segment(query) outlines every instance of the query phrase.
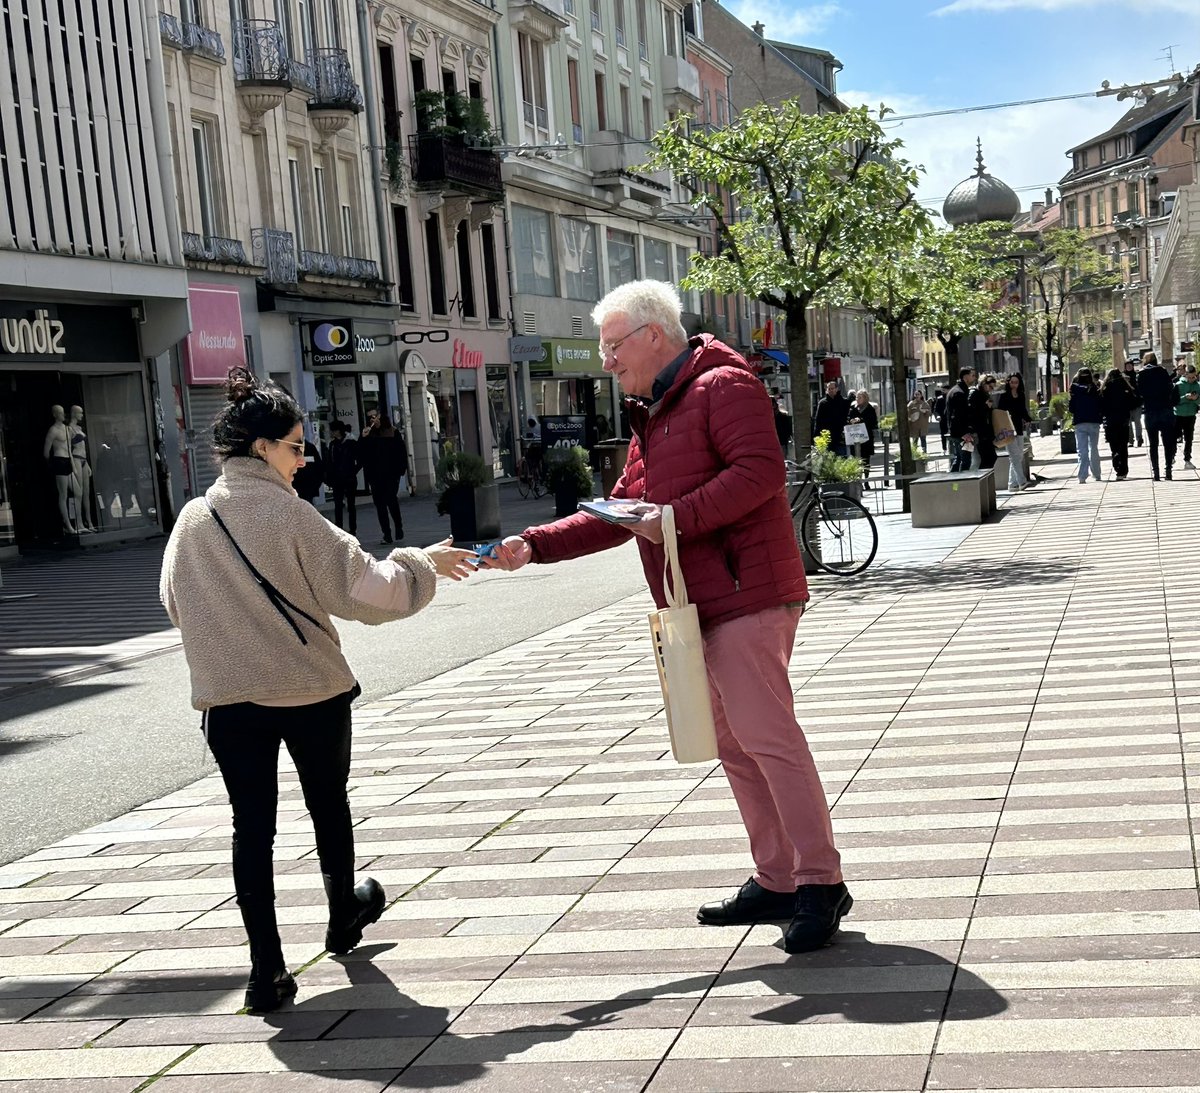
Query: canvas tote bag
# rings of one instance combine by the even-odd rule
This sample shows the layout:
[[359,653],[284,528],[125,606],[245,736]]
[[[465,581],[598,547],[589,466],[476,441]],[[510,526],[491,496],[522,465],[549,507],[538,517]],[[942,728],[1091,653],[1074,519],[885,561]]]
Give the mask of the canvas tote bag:
[[662,513],[665,558],[664,589],[669,606],[648,616],[667,720],[673,756],[681,764],[711,761],[717,757],[717,744],[702,637],[697,608],[688,602],[686,588],[680,567],[674,516],[671,506],[663,506]]

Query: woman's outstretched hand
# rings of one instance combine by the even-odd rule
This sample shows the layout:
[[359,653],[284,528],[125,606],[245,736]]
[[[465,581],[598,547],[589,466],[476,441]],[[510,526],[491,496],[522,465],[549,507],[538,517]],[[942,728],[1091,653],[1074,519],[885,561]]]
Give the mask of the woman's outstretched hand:
[[424,549],[436,568],[438,575],[457,581],[462,580],[472,575],[476,568],[471,560],[476,558],[475,552],[468,549],[454,548],[452,536]]

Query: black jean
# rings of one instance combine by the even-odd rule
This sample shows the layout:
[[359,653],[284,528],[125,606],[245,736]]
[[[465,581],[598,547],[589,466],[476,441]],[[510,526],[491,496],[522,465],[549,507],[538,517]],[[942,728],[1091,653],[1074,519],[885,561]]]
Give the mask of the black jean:
[[1123,478],[1127,476],[1129,465],[1128,461],[1130,442],[1129,436],[1131,424],[1127,421],[1115,421],[1110,423],[1106,422],[1104,429],[1105,438],[1111,451],[1111,460],[1114,473],[1119,477]]
[[1185,462],[1191,462],[1196,416],[1176,416],[1176,423],[1180,437],[1183,443],[1183,458]]
[[1149,450],[1152,474],[1155,479],[1160,478],[1159,445],[1161,439],[1167,473],[1171,472],[1175,458],[1177,438],[1176,429],[1176,418],[1171,410],[1166,411],[1148,412],[1144,414],[1144,423],[1149,442]]
[[343,527],[343,512],[347,509],[348,521],[348,531],[353,535],[357,535],[357,518],[355,500],[355,485],[335,485],[331,487],[334,506],[334,521],[339,528]]
[[350,764],[351,702],[358,689],[319,703],[292,707],[274,707],[243,703],[214,707],[207,714],[208,743],[221,772],[233,811],[233,875],[238,905],[256,909],[274,925],[273,843],[276,833],[278,789],[278,755],[281,742],[285,744],[296,768],[307,809],[312,819],[321,873],[334,878],[352,877],[354,866],[354,838],[347,791]]
[[373,483],[371,487],[372,498],[377,512],[383,540],[392,540],[392,531],[389,522],[389,513],[394,524],[396,538],[403,539],[404,535],[398,497],[399,485],[398,481],[384,483],[377,485]]

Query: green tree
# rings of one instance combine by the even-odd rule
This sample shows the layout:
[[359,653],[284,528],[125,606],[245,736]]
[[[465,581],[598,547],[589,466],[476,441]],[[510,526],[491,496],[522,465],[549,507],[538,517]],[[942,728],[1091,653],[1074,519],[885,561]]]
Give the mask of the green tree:
[[[667,169],[693,186],[695,206],[716,221],[721,252],[693,258],[685,287],[722,294],[744,293],[785,314],[795,441],[800,458],[811,448],[812,403],[808,372],[809,342],[808,309],[818,303],[839,304],[849,298],[848,276],[864,255],[878,256],[896,249],[891,240],[909,230],[909,218],[900,214],[913,207],[917,170],[895,155],[901,143],[889,137],[865,107],[821,116],[806,113],[797,101],[773,106],[761,103],[744,111],[730,127],[707,132],[689,132],[687,118],[679,117],[658,133],[650,161],[654,169]],[[727,205],[716,191],[734,195]]]
[[1113,357],[1113,344],[1110,336],[1089,339],[1081,345],[1079,355],[1084,365],[1088,367],[1101,381],[1114,364]]
[[1046,357],[1045,391],[1048,398],[1051,388],[1052,365],[1056,360],[1064,371],[1069,353],[1079,338],[1080,323],[1070,330],[1070,309],[1086,293],[1115,286],[1119,281],[1119,273],[1109,268],[1109,259],[1096,250],[1082,231],[1069,228],[1052,228],[1032,239],[1026,263],[1028,285],[1029,333],[1035,347]]

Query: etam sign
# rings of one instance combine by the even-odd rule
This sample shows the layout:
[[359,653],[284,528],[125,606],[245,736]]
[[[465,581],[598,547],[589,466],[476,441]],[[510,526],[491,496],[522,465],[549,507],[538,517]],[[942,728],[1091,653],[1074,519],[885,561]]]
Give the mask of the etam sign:
[[7,317],[0,318],[0,350],[9,355],[61,357],[67,352],[63,344],[65,329],[62,321],[50,318],[47,309],[35,309],[29,318]]

